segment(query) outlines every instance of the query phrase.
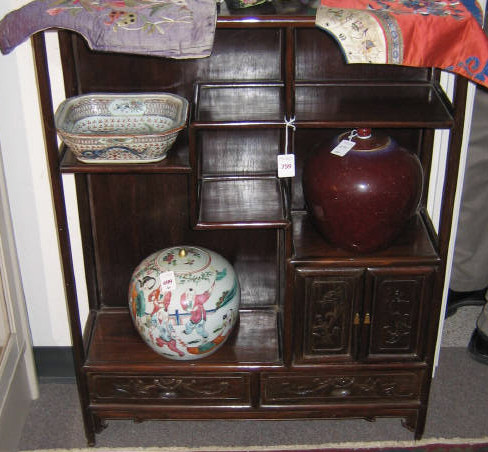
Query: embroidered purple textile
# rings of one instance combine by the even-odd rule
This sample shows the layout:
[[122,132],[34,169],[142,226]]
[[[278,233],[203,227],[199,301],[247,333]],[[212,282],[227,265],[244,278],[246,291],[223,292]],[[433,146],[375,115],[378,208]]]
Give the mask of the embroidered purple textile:
[[66,29],[82,34],[91,48],[95,50],[148,55],[175,58],[199,58],[209,56],[213,46],[217,13],[215,0],[35,0],[22,7],[7,14],[0,22],[0,51],[4,54],[8,54],[17,46],[39,31],[50,29]]

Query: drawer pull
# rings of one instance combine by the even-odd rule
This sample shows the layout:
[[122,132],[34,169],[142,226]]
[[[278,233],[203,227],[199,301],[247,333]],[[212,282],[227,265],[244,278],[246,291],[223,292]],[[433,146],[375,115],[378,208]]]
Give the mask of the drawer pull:
[[360,325],[360,317],[359,313],[356,313],[354,317],[353,324],[356,326]]
[[345,397],[350,396],[351,392],[350,389],[346,388],[336,388],[331,391],[330,395],[334,397]]
[[370,325],[371,323],[371,317],[369,313],[366,313],[364,320],[364,325]]

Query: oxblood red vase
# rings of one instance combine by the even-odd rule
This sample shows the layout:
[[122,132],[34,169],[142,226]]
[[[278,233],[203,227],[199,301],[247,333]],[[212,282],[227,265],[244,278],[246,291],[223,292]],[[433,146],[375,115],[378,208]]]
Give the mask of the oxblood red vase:
[[378,134],[371,135],[371,129],[359,129],[357,135],[349,140],[355,142],[355,146],[343,157],[330,153],[342,140],[348,140],[349,132],[339,136],[330,145],[322,147],[309,158],[304,167],[303,180],[303,190],[308,209],[314,223],[324,238],[336,246],[362,253],[374,251],[388,246],[399,234],[406,223],[415,213],[418,208],[423,186],[423,171],[418,157],[397,144],[392,138]]

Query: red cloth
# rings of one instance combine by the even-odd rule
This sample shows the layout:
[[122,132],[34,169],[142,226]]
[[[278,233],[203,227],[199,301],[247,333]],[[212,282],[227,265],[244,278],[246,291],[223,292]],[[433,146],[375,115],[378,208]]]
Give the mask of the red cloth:
[[[420,67],[436,67],[457,73],[488,87],[488,39],[481,26],[481,10],[475,0],[323,0],[317,14],[317,25],[326,30],[335,23],[335,28],[332,32],[343,47],[347,62],[395,64]],[[342,36],[338,36],[338,20],[342,21],[345,31]],[[350,57],[353,53],[356,58],[352,62]],[[372,29],[377,26],[375,34]],[[361,52],[358,48],[363,45]]]

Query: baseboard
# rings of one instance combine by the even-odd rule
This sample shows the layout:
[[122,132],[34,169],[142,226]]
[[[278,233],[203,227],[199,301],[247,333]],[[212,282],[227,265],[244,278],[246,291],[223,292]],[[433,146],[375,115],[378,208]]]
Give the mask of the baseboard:
[[40,383],[73,383],[75,380],[75,374],[72,346],[34,346],[33,349],[38,378]]
[[0,407],[0,452],[17,451],[24,424],[29,412],[31,400],[38,395],[33,393],[29,388],[31,385],[29,376],[30,370],[24,355],[19,359],[6,394],[1,395],[6,397]]

